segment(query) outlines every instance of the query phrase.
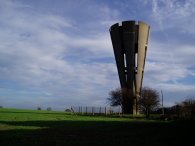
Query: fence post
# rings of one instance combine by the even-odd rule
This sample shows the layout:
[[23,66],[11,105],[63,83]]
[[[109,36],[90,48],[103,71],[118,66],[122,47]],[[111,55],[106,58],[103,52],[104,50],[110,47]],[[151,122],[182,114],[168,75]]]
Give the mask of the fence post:
[[118,111],[120,117],[120,106],[118,110]]
[[107,115],[107,111],[105,106],[105,115]]
[[86,107],[86,115],[87,113],[87,105]]
[[92,107],[92,113],[94,116],[94,107]]

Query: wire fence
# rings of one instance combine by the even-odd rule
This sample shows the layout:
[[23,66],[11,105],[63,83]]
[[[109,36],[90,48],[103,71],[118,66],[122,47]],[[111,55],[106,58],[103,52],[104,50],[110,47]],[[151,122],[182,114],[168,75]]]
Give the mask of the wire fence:
[[84,114],[99,115],[107,115],[116,114],[120,114],[118,115],[122,114],[122,110],[121,107],[100,107],[84,106],[72,106],[71,109],[72,112],[78,114]]

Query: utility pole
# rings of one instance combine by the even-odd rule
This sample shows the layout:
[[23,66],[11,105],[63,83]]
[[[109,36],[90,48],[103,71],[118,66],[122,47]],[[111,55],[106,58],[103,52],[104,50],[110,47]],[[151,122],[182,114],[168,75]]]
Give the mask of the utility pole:
[[163,93],[161,89],[162,101],[162,114],[164,117],[164,113],[163,100]]

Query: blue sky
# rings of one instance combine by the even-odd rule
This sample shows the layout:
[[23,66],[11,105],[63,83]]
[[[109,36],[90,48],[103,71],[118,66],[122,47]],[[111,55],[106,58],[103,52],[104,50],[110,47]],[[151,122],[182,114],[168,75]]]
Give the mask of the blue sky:
[[195,1],[193,0],[90,0],[59,0],[55,1],[51,0],[0,0],[0,101],[0,105],[5,107],[26,108],[32,108],[36,109],[39,105],[43,108],[50,107],[57,110],[72,106],[104,106],[108,105],[106,101],[109,91],[119,87],[119,81],[116,68],[112,46],[109,33],[109,28],[112,24],[126,20],[141,20],[151,25],[151,32],[145,69],[145,73],[143,85],[148,86],[164,93],[164,101],[166,106],[172,105],[188,97],[194,97],[195,93],[195,28]]

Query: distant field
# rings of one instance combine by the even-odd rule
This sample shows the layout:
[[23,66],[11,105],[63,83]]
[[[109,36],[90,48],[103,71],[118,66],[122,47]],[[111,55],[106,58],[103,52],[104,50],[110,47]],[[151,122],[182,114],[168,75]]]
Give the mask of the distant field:
[[34,146],[38,145],[43,146],[76,145],[98,145],[96,146],[105,145],[111,145],[126,146],[139,145],[146,146],[144,145],[153,146],[170,146],[183,145],[190,146],[194,145],[194,136],[195,124],[191,121],[174,121],[165,121],[138,119],[127,117],[123,118],[119,117],[91,116],[77,115],[73,115],[69,113],[61,112],[54,112],[29,110],[9,109],[0,109],[0,146],[8,146],[6,145],[14,146]]

